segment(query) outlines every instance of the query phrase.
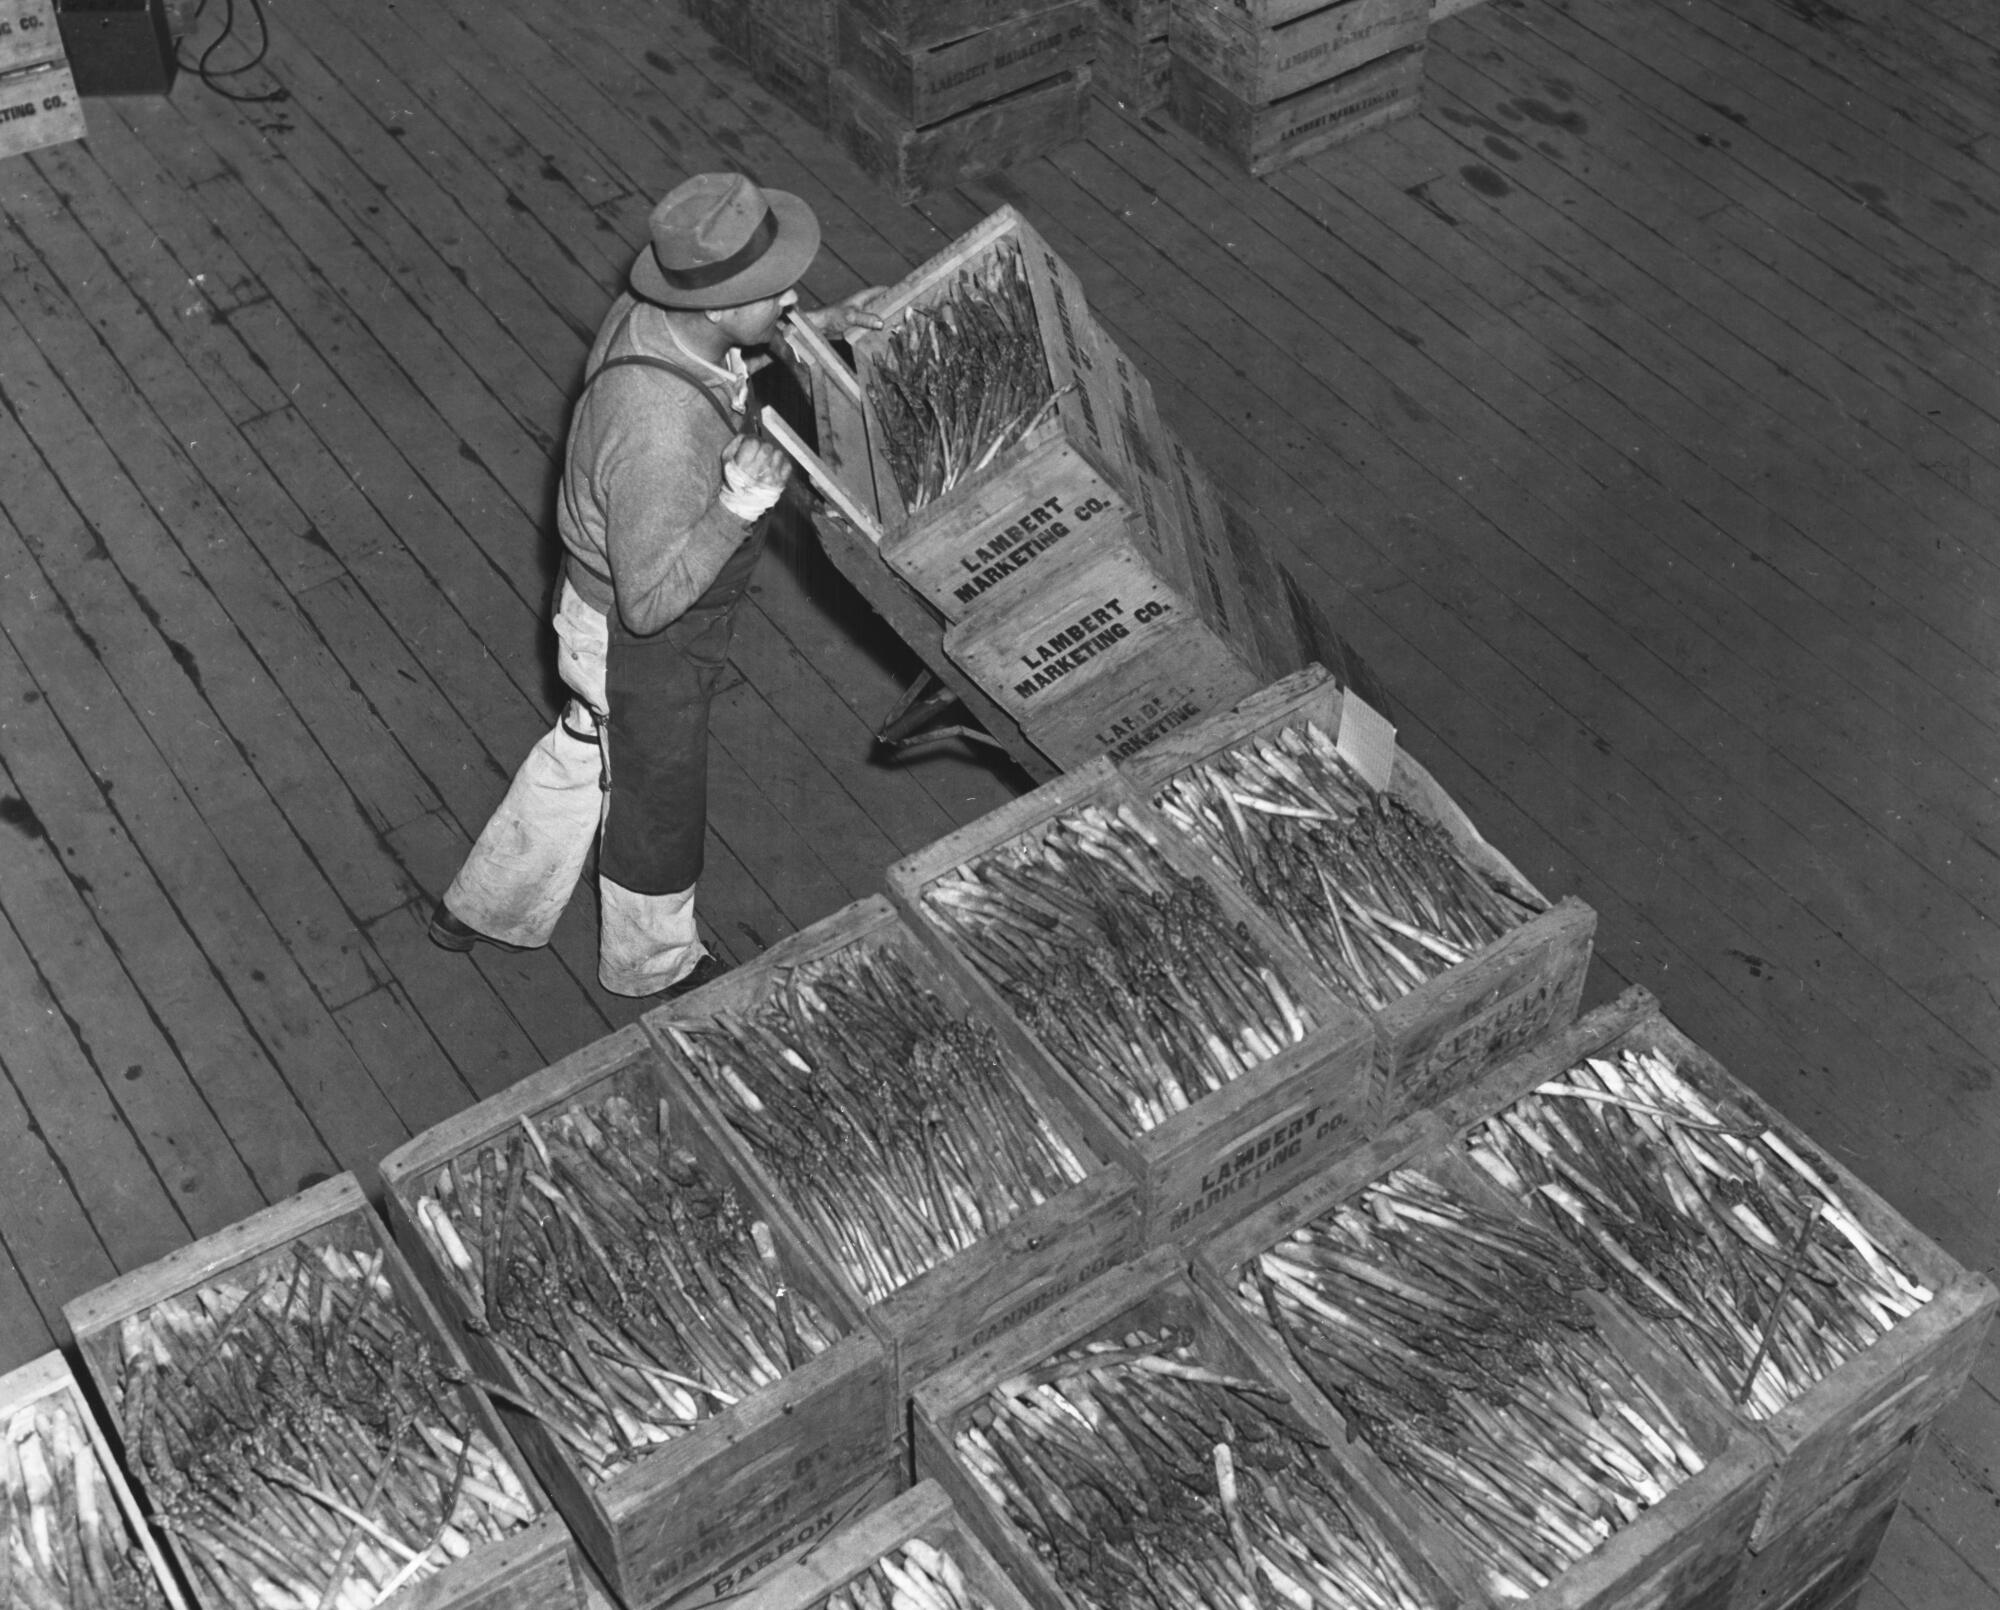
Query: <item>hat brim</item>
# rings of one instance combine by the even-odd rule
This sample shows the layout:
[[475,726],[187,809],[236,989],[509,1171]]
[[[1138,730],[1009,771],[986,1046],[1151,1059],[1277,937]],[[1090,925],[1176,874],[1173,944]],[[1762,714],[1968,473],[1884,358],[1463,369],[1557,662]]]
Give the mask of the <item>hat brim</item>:
[[799,281],[816,257],[821,240],[818,220],[809,205],[792,193],[767,188],[762,193],[776,222],[776,236],[764,254],[736,276],[695,291],[676,286],[666,279],[650,244],[640,250],[628,278],[632,291],[646,300],[670,308],[694,310],[719,309],[743,305],[781,294]]

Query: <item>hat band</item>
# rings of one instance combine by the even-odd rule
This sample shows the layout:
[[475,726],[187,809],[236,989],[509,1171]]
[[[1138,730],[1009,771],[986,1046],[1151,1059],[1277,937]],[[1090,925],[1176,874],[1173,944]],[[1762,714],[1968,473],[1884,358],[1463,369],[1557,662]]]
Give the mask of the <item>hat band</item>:
[[776,214],[767,208],[761,221],[743,246],[726,258],[685,269],[675,269],[659,261],[658,249],[654,248],[654,257],[663,278],[672,288],[684,291],[706,290],[723,283],[749,269],[767,253],[779,234]]

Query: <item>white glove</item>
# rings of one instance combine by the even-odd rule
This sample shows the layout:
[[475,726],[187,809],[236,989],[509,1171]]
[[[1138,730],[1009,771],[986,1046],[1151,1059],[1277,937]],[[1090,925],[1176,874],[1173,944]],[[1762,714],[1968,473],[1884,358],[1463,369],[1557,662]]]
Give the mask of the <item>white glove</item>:
[[743,439],[738,437],[722,460],[722,490],[715,500],[740,520],[755,520],[767,512],[784,494],[786,475],[778,450],[765,441],[750,445],[750,456],[771,461],[761,474],[737,461]]

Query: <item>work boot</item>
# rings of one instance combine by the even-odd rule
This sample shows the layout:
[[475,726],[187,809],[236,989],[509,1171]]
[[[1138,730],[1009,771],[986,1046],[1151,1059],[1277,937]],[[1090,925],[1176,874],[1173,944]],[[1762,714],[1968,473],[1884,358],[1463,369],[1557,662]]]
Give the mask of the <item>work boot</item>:
[[428,936],[433,943],[446,950],[458,953],[469,953],[477,944],[485,944],[503,952],[516,953],[532,948],[506,942],[485,934],[460,920],[439,900],[429,921]]

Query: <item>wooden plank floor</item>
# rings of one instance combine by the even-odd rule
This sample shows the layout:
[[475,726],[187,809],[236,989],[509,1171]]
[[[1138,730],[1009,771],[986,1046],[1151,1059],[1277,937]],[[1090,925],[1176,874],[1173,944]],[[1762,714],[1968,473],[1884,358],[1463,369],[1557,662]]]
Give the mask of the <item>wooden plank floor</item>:
[[[0,164],[0,1371],[51,1345],[65,1298],[398,1141],[635,1015],[596,987],[587,896],[544,954],[465,961],[424,942],[426,910],[554,706],[547,630],[552,468],[585,345],[660,193],[689,171],[737,165],[814,203],[828,243],[809,285],[822,298],[895,277],[1003,200],[1019,205],[1076,267],[1098,312],[1152,373],[1169,416],[1247,504],[1394,695],[1405,740],[1524,871],[1603,914],[1592,999],[1644,982],[1678,1021],[1969,1264],[1993,1272],[2000,1240],[1996,780],[2000,758],[2000,22],[1981,0],[1487,0],[1434,32],[1423,115],[1251,185],[1161,121],[1098,105],[1085,141],[971,189],[901,208],[716,52],[667,0],[327,0],[280,13],[267,60],[220,97],[185,77],[170,100],[92,101],[87,143]],[[796,532],[764,568],[717,714],[707,925],[737,960],[877,886],[884,865],[1010,797],[1022,779],[952,751],[885,768],[868,741],[914,669]],[[1934,1436],[1862,1605],[1929,1610],[2000,1606],[2000,1345]]]

